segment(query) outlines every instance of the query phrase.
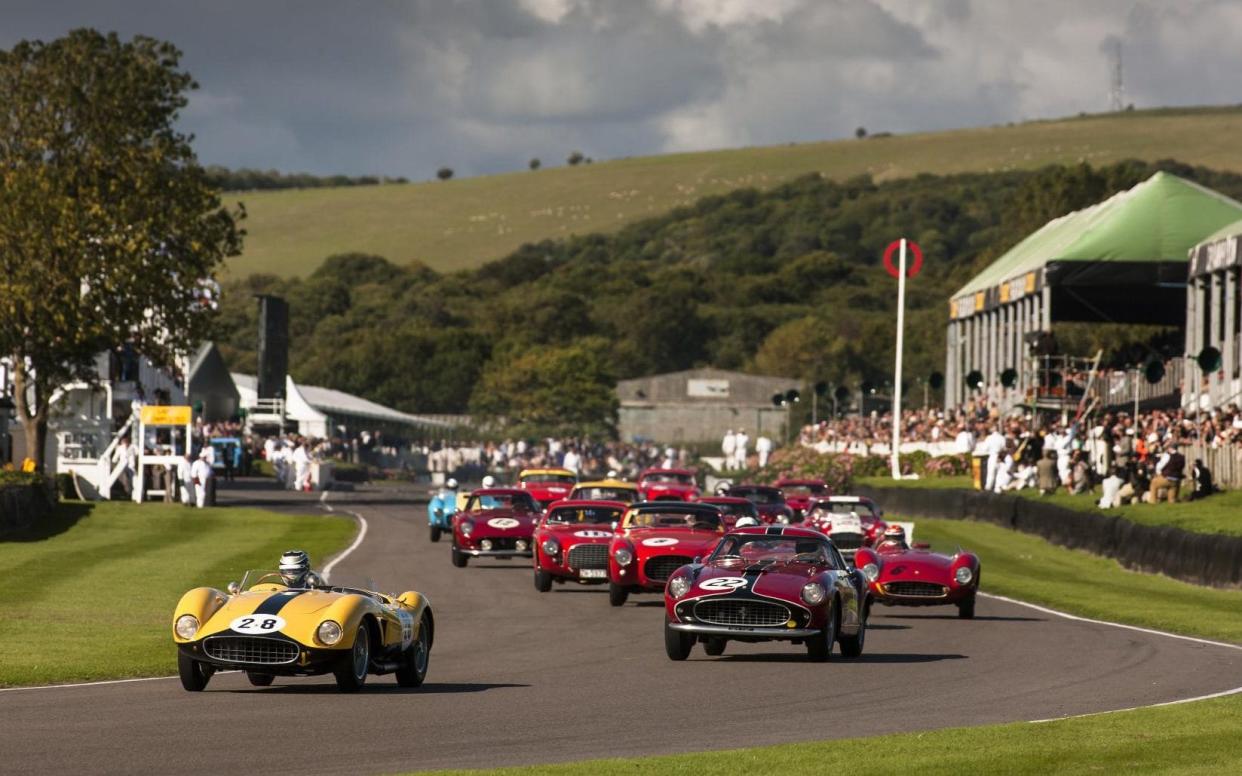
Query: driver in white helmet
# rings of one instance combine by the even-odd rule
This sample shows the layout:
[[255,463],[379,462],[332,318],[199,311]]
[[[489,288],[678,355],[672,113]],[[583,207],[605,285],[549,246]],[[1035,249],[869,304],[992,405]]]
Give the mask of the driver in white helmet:
[[311,570],[309,555],[303,550],[288,550],[281,556],[278,568],[285,586],[291,589],[303,589],[321,587],[325,585],[320,576]]
[[876,551],[881,552],[901,552],[909,549],[906,538],[906,534],[903,527],[899,525],[890,525],[884,532],[882,539],[876,546]]
[[482,478],[481,485],[482,488],[492,488],[496,486],[496,480],[494,476],[490,475],[486,475]]
[[735,528],[741,528],[761,525],[758,519],[748,515],[743,515],[737,519],[734,525]]

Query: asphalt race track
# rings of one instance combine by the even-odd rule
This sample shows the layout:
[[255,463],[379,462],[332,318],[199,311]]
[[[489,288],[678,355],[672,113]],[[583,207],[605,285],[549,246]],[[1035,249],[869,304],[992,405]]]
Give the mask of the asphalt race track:
[[[335,508],[356,510],[370,522],[366,541],[334,570],[334,576],[367,575],[386,591],[415,588],[430,595],[438,624],[426,686],[402,691],[391,677],[372,677],[358,695],[338,694],[331,679],[277,679],[272,688],[252,688],[241,674],[217,675],[201,695],[184,692],[176,679],[0,692],[0,770],[6,773],[107,772],[314,774],[492,766],[717,749],[1053,717],[1143,705],[1217,692],[1242,684],[1242,653],[1230,649],[1055,617],[1021,606],[980,598],[975,621],[958,621],[955,609],[876,609],[862,659],[810,665],[801,646],[730,644],[723,658],[708,658],[698,646],[687,663],[675,663],[664,657],[660,597],[635,597],[622,609],[611,608],[604,587],[559,586],[546,595],[535,592],[529,562],[475,562],[464,570],[451,567],[448,542],[429,543],[425,508],[408,493],[379,489],[357,494],[332,494]],[[319,511],[307,500],[298,510]]]

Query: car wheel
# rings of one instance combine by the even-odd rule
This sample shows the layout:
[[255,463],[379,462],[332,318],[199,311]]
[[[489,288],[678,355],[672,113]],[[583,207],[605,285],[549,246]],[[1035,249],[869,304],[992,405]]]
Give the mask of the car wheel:
[[213,668],[209,665],[193,659],[183,653],[178,652],[178,661],[179,675],[183,688],[188,691],[195,692],[201,691],[205,688],[214,672]]
[[549,592],[552,586],[552,576],[548,573],[537,568],[534,573],[534,586],[537,591],[543,593]]
[[848,658],[858,658],[862,653],[864,648],[867,625],[867,612],[864,610],[860,615],[858,631],[854,636],[847,636],[843,634],[838,637],[842,656]]
[[837,614],[835,600],[827,615],[827,624],[823,630],[805,640],[809,659],[813,662],[825,662],[831,658],[832,646],[836,639],[837,628]]
[[433,543],[437,543],[441,537],[442,529],[440,526],[432,525],[430,527],[430,541]]
[[430,625],[425,615],[420,622],[418,636],[402,654],[401,666],[396,670],[396,677],[399,687],[417,687],[422,685],[425,679],[429,664],[430,642]]
[[615,583],[609,582],[609,601],[611,606],[618,607],[623,606],[627,601],[629,593],[628,589]]
[[367,676],[370,655],[369,640],[369,633],[365,624],[360,624],[356,633],[353,646],[347,654],[343,655],[334,673],[338,689],[350,692],[359,690],[365,683]]
[[688,657],[692,649],[695,639],[693,635],[680,632],[672,629],[666,620],[664,630],[666,653],[670,659],[676,661],[683,661]]
[[247,671],[247,677],[251,685],[258,687],[265,687],[269,686],[273,683],[274,677],[273,675]]
[[957,603],[959,619],[973,619],[975,615],[975,608],[976,598],[973,594],[968,598]]
[[454,547],[452,550],[452,563],[454,567],[463,568],[467,566],[469,558],[469,556]]
[[719,656],[723,654],[726,648],[727,640],[723,638],[708,638],[704,643],[704,650],[707,655],[712,656]]

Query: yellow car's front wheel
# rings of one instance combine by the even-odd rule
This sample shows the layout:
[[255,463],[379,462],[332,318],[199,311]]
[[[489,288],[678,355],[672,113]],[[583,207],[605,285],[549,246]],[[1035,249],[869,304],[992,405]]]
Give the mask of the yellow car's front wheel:
[[429,624],[425,615],[420,623],[418,636],[402,654],[402,666],[396,670],[397,683],[402,687],[417,687],[423,684],[429,666],[430,636]]
[[335,678],[339,689],[345,691],[357,691],[365,684],[370,660],[369,633],[365,623],[360,623],[354,640],[354,644],[350,652],[343,656],[334,673]]
[[184,689],[193,692],[203,691],[214,672],[213,668],[208,664],[195,660],[179,650],[178,660],[179,677]]

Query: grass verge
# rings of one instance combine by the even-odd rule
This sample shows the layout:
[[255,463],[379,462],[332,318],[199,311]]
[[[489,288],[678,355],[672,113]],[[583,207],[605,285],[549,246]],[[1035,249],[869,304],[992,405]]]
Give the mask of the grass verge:
[[[1172,503],[1126,505],[1115,509],[1100,509],[1097,505],[1100,492],[1077,495],[1062,492],[1042,497],[1034,488],[1009,493],[1019,497],[1042,501],[1077,511],[1110,516],[1120,516],[1138,524],[1178,527],[1189,532],[1242,535],[1242,491],[1227,491],[1199,501],[1183,501]],[[874,487],[916,489],[952,489],[973,490],[973,485],[970,477],[954,477],[896,481],[885,477],[858,478],[857,483]],[[1189,492],[1183,487],[1183,499]]]
[[[842,771],[859,774],[890,774],[910,771],[913,762],[919,774],[1003,773],[1007,774],[1164,773],[1222,773],[1242,771],[1242,750],[1233,744],[1233,735],[1242,721],[1242,695],[1207,701],[1036,724],[1026,722],[864,738],[659,757],[615,759],[495,770],[490,773],[518,776],[560,776],[573,773],[610,774],[815,774]],[[983,589],[1080,615],[1235,642],[1242,641],[1242,592],[1206,589],[1161,577],[1128,572],[1112,561],[1055,546],[1041,539],[985,523],[921,519],[916,521],[916,537],[942,551],[952,551],[958,543],[981,555]]]
[[353,521],[339,516],[292,516],[245,508],[194,510],[175,505],[114,502],[89,504],[71,502],[60,505],[52,535],[39,540],[0,543],[0,624],[0,687],[175,673],[175,656],[170,633],[171,614],[179,597],[188,589],[202,585],[222,586],[248,568],[270,566],[283,550],[293,547],[305,549],[316,562],[345,546],[356,530]]

